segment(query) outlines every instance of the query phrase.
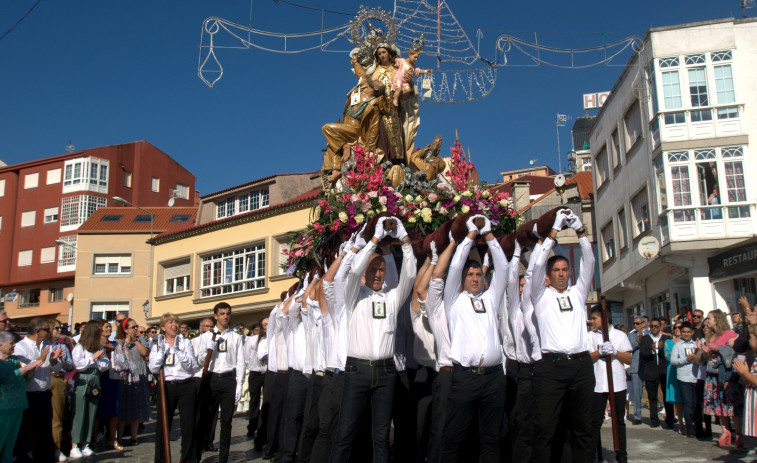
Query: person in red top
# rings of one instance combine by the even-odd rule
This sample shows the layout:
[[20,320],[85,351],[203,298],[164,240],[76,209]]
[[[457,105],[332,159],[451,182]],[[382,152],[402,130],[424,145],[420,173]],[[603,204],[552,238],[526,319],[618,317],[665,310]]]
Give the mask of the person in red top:
[[725,352],[720,352],[725,345],[732,347],[738,335],[730,329],[725,313],[718,308],[709,312],[705,321],[706,326],[711,330],[711,334],[705,343],[698,342],[698,347],[703,349],[703,354],[707,361],[707,370],[705,382],[704,405],[703,411],[705,415],[711,415],[718,418],[723,430],[717,445],[726,446],[731,444],[731,434],[728,430],[730,417],[734,417],[734,425],[736,437],[735,442],[737,447],[743,447],[743,442],[741,431],[741,404],[743,397],[739,394],[733,394],[727,387],[727,378],[721,372],[732,370],[723,368],[723,359]]

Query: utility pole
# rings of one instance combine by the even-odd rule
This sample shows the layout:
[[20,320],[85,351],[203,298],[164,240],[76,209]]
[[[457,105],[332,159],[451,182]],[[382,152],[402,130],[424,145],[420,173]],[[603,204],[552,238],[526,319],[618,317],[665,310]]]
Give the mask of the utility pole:
[[559,127],[562,127],[566,125],[568,119],[567,115],[557,113],[556,118],[556,130],[557,138],[558,160],[558,170],[561,175],[563,172],[561,162],[561,151],[560,144]]

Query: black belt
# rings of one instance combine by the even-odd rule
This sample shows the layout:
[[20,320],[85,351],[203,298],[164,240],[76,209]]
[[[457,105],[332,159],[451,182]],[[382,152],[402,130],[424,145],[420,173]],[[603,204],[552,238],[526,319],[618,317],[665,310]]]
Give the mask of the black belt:
[[267,373],[263,372],[259,372],[252,370],[250,370],[250,374],[254,376],[263,376]]
[[290,368],[289,371],[289,373],[295,373],[293,374],[303,375],[303,372],[300,370]]
[[451,371],[452,369],[452,367],[450,366],[440,366],[439,369],[441,371]]
[[360,359],[352,357],[347,357],[347,364],[351,363],[355,363],[361,365],[366,365],[372,367],[381,367],[390,365],[394,367],[394,359],[390,357],[385,359],[375,360]]
[[324,371],[324,372],[326,376],[332,377],[341,373],[341,370],[337,369],[333,371],[328,369]]
[[194,383],[194,378],[190,377],[188,378],[177,380],[165,380],[166,385],[179,385],[191,383]]
[[566,360],[581,359],[590,357],[589,351],[582,351],[584,352],[572,353],[562,353],[542,352],[542,359]]
[[218,377],[220,378],[232,376],[236,374],[236,370],[228,370],[230,371],[222,372],[223,373],[210,372],[210,376],[213,377]]
[[453,367],[454,370],[466,371],[474,373],[480,375],[486,375],[494,373],[497,371],[503,372],[502,365],[500,364],[493,366],[485,367],[481,366],[477,367],[468,367],[455,363],[454,362]]

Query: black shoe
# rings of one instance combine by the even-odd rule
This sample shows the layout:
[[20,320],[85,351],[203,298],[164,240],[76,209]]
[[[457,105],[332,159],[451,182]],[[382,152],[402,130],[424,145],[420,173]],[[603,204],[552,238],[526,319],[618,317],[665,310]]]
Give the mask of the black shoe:
[[209,443],[204,447],[204,451],[210,452],[214,452],[217,450],[213,444],[214,443]]
[[656,428],[660,427],[660,422],[654,422],[650,424],[651,429],[652,428]]
[[267,454],[263,454],[261,458],[264,460],[270,460],[274,458],[274,456],[273,454],[269,454],[265,453]]
[[255,435],[255,431],[247,431],[246,436],[249,437],[254,437]]
[[640,425],[642,424],[642,420],[640,419],[632,419],[631,421],[632,425]]

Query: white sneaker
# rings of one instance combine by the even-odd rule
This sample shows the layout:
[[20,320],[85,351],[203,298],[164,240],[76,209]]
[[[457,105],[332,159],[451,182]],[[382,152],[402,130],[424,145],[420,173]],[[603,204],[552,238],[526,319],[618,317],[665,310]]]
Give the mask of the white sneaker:
[[82,458],[83,455],[81,450],[77,447],[73,447],[70,452],[69,454],[69,458],[72,459],[77,459]]
[[94,451],[90,449],[88,445],[85,445],[81,452],[84,457],[88,457],[94,455],[95,453]]
[[55,459],[59,462],[63,462],[67,461],[67,457],[59,450],[56,450]]

